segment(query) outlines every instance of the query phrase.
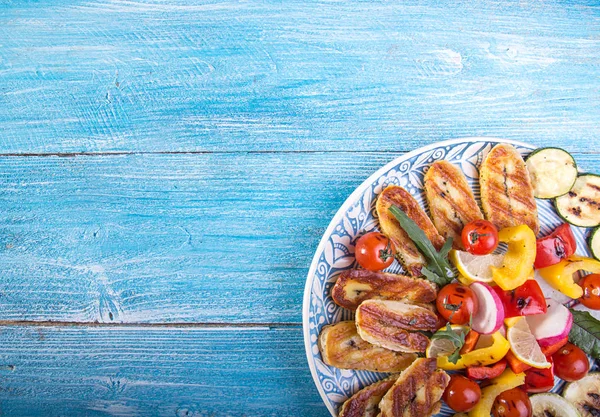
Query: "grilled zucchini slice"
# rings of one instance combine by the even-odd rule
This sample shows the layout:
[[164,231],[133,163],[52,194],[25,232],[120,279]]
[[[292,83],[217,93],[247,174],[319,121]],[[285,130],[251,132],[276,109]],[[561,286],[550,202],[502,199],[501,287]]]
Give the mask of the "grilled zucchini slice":
[[581,417],[580,414],[575,406],[565,399],[557,394],[549,393],[544,393],[542,394],[537,394],[530,397],[532,409],[532,417]]
[[561,196],[569,192],[576,180],[578,172],[574,158],[564,149],[548,147],[539,149],[531,153],[527,158],[525,162],[529,173],[535,197],[542,199],[549,199]]
[[568,384],[563,391],[563,397],[575,405],[582,417],[592,417],[600,415],[600,373],[596,372],[592,372],[585,377],[577,381],[572,382]]
[[593,174],[583,174],[578,176],[571,190],[566,194],[555,199],[555,205],[558,213],[564,220],[573,225],[581,227],[594,227],[600,225],[600,176]]

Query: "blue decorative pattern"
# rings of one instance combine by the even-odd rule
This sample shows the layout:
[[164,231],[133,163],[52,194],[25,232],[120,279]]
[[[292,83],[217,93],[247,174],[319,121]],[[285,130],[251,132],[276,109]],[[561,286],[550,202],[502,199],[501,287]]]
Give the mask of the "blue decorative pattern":
[[[518,142],[486,138],[468,138],[443,142],[413,151],[395,160],[381,169],[364,182],[345,202],[335,216],[324,235],[315,255],[307,279],[303,308],[305,344],[309,363],[314,380],[327,407],[334,416],[342,403],[357,390],[382,378],[386,375],[364,371],[341,370],[327,365],[322,362],[318,348],[317,341],[321,328],[326,325],[353,318],[353,313],[341,308],[334,303],[330,295],[331,288],[341,272],[355,267],[354,250],[354,240],[359,234],[378,228],[375,206],[377,196],[389,183],[405,187],[422,206],[426,207],[423,188],[423,178],[430,164],[437,160],[447,160],[461,168],[474,191],[475,197],[479,198],[478,168],[490,149],[497,143],[510,142],[525,156],[536,147]],[[542,235],[547,233],[561,222],[549,200],[537,200]],[[588,254],[585,238],[586,229],[573,228],[581,254]],[[564,302],[569,301],[546,285],[541,284],[545,294]],[[450,416],[454,413],[444,406],[438,416]],[[396,262],[387,270],[400,273],[401,267]],[[562,387],[557,385],[555,391]]]

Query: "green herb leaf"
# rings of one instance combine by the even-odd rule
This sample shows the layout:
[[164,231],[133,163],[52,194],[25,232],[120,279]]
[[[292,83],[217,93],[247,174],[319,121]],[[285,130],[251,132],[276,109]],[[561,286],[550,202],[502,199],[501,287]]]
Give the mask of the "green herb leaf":
[[459,348],[457,348],[454,352],[447,357],[449,362],[455,364],[459,361],[461,357]]
[[406,213],[396,206],[392,206],[388,209],[398,221],[401,227],[407,234],[423,255],[427,261],[427,268],[423,267],[421,271],[429,280],[441,286],[445,285],[451,282],[455,277],[447,258],[449,252],[452,244],[452,238],[447,239],[440,251],[438,252],[422,230]]
[[421,270],[422,275],[423,275],[430,281],[431,281],[441,287],[449,283],[450,282],[446,279],[431,271],[426,267],[422,267]]
[[462,305],[462,300],[459,304],[445,303],[444,302],[443,307],[447,310],[454,312],[460,309]]
[[589,312],[570,309],[570,310],[573,315],[573,325],[569,334],[569,341],[576,345],[589,355],[596,359],[600,359],[600,321],[591,316]]
[[448,360],[455,365],[461,357],[460,350],[465,342],[465,334],[456,332],[452,329],[449,323],[445,327],[439,330],[433,334],[432,339],[446,339],[451,341],[455,348],[455,350],[448,356]]
[[447,339],[453,342],[456,348],[461,348],[465,341],[465,336],[463,333],[459,333],[454,331],[449,323],[447,323],[446,327],[440,329],[435,333],[433,334],[432,339]]
[[450,239],[447,239],[442,247],[439,252],[439,256],[446,258],[448,257],[449,252],[452,248],[452,246],[453,238],[448,238]]

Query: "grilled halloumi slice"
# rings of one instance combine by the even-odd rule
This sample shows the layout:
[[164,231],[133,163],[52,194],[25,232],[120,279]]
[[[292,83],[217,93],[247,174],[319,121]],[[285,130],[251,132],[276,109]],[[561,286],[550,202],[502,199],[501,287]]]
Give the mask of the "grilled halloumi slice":
[[319,336],[318,344],[324,363],[342,369],[366,370],[376,372],[400,372],[411,364],[416,358],[416,354],[394,352],[371,344],[365,341],[358,335],[356,326],[354,321],[343,321],[336,324],[323,327]]
[[370,299],[401,300],[407,300],[418,303],[429,303],[435,301],[437,294],[437,287],[432,282],[422,279],[403,275],[357,269],[342,272],[332,290],[332,298],[337,305],[350,310],[356,310],[363,301]]
[[461,238],[461,233],[464,226],[471,221],[484,218],[475,199],[472,191],[463,173],[455,166],[447,161],[436,161],[429,168],[424,178],[424,187],[433,223],[439,232],[445,239],[453,238],[453,248],[458,249],[463,249]]
[[533,194],[533,189],[525,163],[519,153],[511,144],[499,144],[492,149],[483,162],[480,172],[481,199],[483,211],[487,220],[491,222],[499,229],[524,224],[530,227],[536,235],[539,231],[539,224],[536,204]]
[[391,185],[382,191],[377,200],[376,207],[382,232],[393,242],[396,248],[396,256],[406,272],[413,276],[421,276],[421,268],[426,264],[426,260],[406,233],[400,226],[395,217],[389,212],[389,208],[393,205],[397,206],[403,211],[421,228],[432,243],[438,250],[443,246],[444,240],[435,227],[429,218],[409,192],[399,186]]
[[392,375],[392,376],[365,387],[356,393],[346,401],[344,403],[340,409],[338,417],[376,417],[380,411],[378,406],[382,398],[394,384],[398,376],[399,375]]
[[435,331],[438,320],[436,314],[432,310],[422,306],[406,303],[401,301],[379,300],[368,300],[361,303],[356,312],[355,320],[358,332],[361,338],[370,343],[398,352],[425,352],[430,340],[420,331]]
[[384,396],[379,404],[380,412],[379,417],[428,417],[438,412],[440,408],[440,400],[443,393],[450,380],[448,374],[442,370],[437,370],[436,359],[419,358],[409,367],[402,372],[392,387]]

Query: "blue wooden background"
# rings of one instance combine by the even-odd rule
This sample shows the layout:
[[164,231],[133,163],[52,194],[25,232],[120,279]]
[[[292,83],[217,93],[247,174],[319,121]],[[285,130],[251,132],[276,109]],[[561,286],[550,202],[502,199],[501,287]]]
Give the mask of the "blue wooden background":
[[331,217],[353,189],[381,165],[416,147],[452,137],[487,135],[568,148],[584,170],[597,171],[600,118],[600,4],[590,1],[422,1],[408,2],[302,1],[0,0],[0,416],[170,416],[174,417],[245,416],[328,416],[309,375],[301,334],[301,303],[304,281],[314,250]]

